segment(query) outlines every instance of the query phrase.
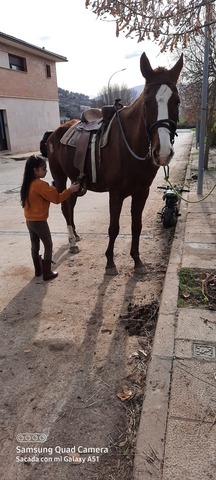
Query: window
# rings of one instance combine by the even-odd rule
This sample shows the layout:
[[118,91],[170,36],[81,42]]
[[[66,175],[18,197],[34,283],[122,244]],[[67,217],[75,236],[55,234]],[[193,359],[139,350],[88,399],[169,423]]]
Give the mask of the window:
[[22,57],[17,56],[9,54],[9,63],[10,69],[20,71],[27,71],[26,59]]
[[51,78],[51,66],[48,64],[46,64],[46,74],[47,78]]

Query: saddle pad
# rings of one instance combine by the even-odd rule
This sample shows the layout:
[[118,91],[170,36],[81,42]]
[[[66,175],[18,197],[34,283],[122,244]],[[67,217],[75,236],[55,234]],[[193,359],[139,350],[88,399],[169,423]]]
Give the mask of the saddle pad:
[[[67,145],[76,147],[77,146],[77,142],[80,137],[82,134],[82,129],[79,128],[82,124],[81,120],[75,124],[70,126],[70,127],[65,133],[60,140],[60,143]],[[108,126],[105,131],[101,136],[100,139],[100,148],[101,148],[105,147],[108,143],[109,135],[111,127],[113,121],[116,116],[116,114],[114,114],[109,123]]]
[[75,124],[70,126],[70,127],[65,133],[60,140],[60,143],[64,144],[64,145],[76,146],[76,144],[74,145],[74,143],[75,139],[79,138],[81,133],[77,128],[78,126],[81,122],[80,121]]
[[116,112],[111,119],[109,123],[107,128],[103,134],[102,134],[100,142],[100,146],[101,148],[105,147],[108,143],[108,140],[111,127],[113,121],[116,116]]

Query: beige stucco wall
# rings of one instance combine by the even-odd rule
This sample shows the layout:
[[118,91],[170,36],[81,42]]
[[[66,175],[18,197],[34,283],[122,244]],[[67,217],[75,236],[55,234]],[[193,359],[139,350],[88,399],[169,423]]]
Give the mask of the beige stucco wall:
[[37,99],[39,100],[8,98],[0,98],[0,110],[6,110],[6,123],[5,127],[8,146],[8,149],[12,151],[12,153],[22,153],[34,151],[39,151],[39,143],[45,130],[53,130],[58,127],[60,123],[59,108],[59,102],[56,100],[45,100]]

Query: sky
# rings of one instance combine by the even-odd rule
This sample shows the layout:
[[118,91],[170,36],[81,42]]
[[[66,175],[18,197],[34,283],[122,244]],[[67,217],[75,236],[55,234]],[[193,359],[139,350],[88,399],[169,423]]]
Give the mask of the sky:
[[37,0],[33,2],[26,0],[10,0],[1,2],[0,31],[52,52],[66,57],[69,62],[56,64],[57,72],[57,82],[59,87],[72,92],[82,93],[90,97],[97,96],[103,87],[107,86],[110,79],[110,87],[115,84],[120,85],[124,84],[129,88],[144,84],[144,80],[140,71],[140,56],[144,51],[147,55],[153,68],[159,66],[167,66],[169,62],[165,54],[159,54],[159,47],[155,44],[148,41],[137,43],[136,39],[125,38],[122,32],[117,39],[115,33],[115,21],[106,22],[101,20],[89,9],[85,9],[85,0]]

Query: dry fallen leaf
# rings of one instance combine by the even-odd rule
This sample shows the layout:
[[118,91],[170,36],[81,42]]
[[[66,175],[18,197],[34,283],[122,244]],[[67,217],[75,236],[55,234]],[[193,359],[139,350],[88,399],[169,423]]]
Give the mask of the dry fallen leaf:
[[191,295],[187,292],[182,292],[182,296],[185,298],[189,298],[190,296]]
[[117,392],[117,394],[116,394],[118,398],[122,401],[124,401],[133,397],[133,391],[127,387],[125,386],[126,387],[122,387],[122,392]]
[[127,437],[125,440],[120,442],[119,444],[118,442],[118,447],[123,447],[127,444],[128,440]]
[[130,356],[129,358],[135,357],[138,358],[139,357],[139,353],[137,352],[133,352]]
[[144,350],[140,349],[138,350],[139,354],[140,354],[146,357],[147,357],[147,354]]

